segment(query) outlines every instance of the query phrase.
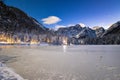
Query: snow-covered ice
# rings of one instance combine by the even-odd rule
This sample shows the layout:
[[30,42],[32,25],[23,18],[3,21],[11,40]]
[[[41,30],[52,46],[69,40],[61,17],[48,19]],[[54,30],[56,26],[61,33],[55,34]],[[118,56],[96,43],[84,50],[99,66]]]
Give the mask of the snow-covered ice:
[[24,80],[22,77],[17,74],[11,69],[7,67],[6,66],[6,65],[0,62],[0,80]]

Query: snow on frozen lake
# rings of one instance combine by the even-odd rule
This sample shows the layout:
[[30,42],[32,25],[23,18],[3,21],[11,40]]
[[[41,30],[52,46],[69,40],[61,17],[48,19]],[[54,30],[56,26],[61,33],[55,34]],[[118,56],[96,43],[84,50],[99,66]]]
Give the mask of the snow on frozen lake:
[[79,46],[30,46],[1,46],[0,53],[0,60],[5,62],[7,65],[7,66],[11,68],[19,74],[25,79],[32,80],[120,80],[120,46],[118,45],[106,45],[108,46],[100,45],[83,45]]
[[5,66],[6,65],[0,62],[0,80],[24,80],[22,77],[17,74],[11,69]]

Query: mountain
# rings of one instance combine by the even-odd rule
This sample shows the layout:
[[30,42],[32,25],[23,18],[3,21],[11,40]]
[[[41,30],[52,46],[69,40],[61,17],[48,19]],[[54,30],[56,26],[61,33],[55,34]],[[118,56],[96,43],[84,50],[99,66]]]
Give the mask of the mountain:
[[120,44],[120,21],[119,21],[115,23],[106,30],[101,37],[102,38],[98,40],[104,41],[103,42],[103,44]]
[[36,20],[33,18],[29,16],[25,13],[19,9],[11,6],[8,6],[1,1],[0,2],[0,33],[9,33],[13,35],[17,33],[25,33],[34,34],[45,33],[46,29],[45,27]]
[[113,25],[108,28],[102,36],[115,35],[120,35],[120,21],[117,22],[113,24]]
[[75,37],[71,38],[71,43],[74,44],[89,44],[89,39],[93,39],[97,37],[96,36],[95,31],[88,27],[86,27],[82,28],[82,29]]
[[77,25],[63,28],[60,28],[56,31],[57,35],[61,35],[71,37],[76,36],[82,29],[81,25],[77,24]]
[[76,38],[96,38],[96,36],[95,31],[88,27],[84,27],[79,33],[79,34],[76,35]]
[[101,37],[105,31],[106,30],[102,27],[96,26],[91,29],[95,30],[96,35],[97,37]]
[[86,27],[82,27],[81,25],[77,24],[77,25],[63,28],[59,28],[56,33],[59,35],[61,35],[66,36],[70,38],[74,37],[77,38],[87,38],[85,37],[91,38],[95,38],[96,37],[95,30],[90,29],[92,28]]
[[0,43],[2,42],[17,43],[26,42],[34,44],[35,43],[39,43],[43,41],[44,42],[55,44],[64,44],[68,43],[77,44],[120,44],[120,21],[119,21],[114,24],[109,28],[106,31],[103,27],[99,27],[97,26],[92,29],[83,25],[77,24],[73,26],[69,26],[64,28],[60,28],[56,31],[46,28],[40,23],[35,19],[29,16],[25,13],[19,9],[11,6],[8,6],[1,1],[0,2]]
[[83,43],[81,44],[85,43],[86,39],[91,38],[96,38],[96,35],[95,30],[90,29],[92,28],[87,27],[83,27],[79,24],[77,24],[77,25],[63,28],[59,28],[56,32],[57,35],[60,36],[64,36],[68,37],[69,43],[76,44],[80,44]]
[[0,2],[0,42],[15,43],[28,42],[35,43],[39,42],[43,40],[45,41],[46,39],[47,34],[51,32],[48,31],[50,30],[46,28],[35,19],[29,16],[21,10],[17,8],[10,6],[8,6],[1,1]]
[[102,27],[96,26],[91,29],[92,28],[86,27],[81,27],[78,23],[77,25],[63,28],[59,28],[57,32],[57,35],[62,36],[60,35],[68,37],[68,39],[69,43],[76,44],[120,44],[120,21],[119,21],[117,22],[107,29],[106,30]]
[[96,31],[98,30],[98,34],[100,31],[100,37],[94,38],[95,39],[90,39],[89,38],[88,43],[93,44],[105,45],[109,45],[113,44],[117,45],[120,44],[120,21],[119,21],[115,23],[106,30],[105,29],[105,32],[103,28],[97,28]]

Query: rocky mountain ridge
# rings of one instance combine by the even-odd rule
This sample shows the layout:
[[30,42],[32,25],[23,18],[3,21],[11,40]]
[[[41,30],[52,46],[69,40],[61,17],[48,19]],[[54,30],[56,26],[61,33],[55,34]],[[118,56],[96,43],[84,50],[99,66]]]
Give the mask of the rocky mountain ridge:
[[120,44],[120,21],[119,21],[115,23],[106,30],[102,27],[96,26],[92,28],[86,27],[81,27],[78,23],[77,25],[63,28],[59,28],[57,32],[59,36],[60,35],[63,35],[68,37],[70,41],[74,44],[74,43],[77,44]]

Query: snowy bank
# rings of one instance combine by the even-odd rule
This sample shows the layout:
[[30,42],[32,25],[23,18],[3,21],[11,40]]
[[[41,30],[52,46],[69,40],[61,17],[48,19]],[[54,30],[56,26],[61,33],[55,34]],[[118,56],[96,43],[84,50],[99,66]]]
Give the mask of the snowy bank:
[[0,80],[24,80],[21,76],[17,74],[13,71],[11,71],[13,70],[9,68],[4,64],[0,62]]

